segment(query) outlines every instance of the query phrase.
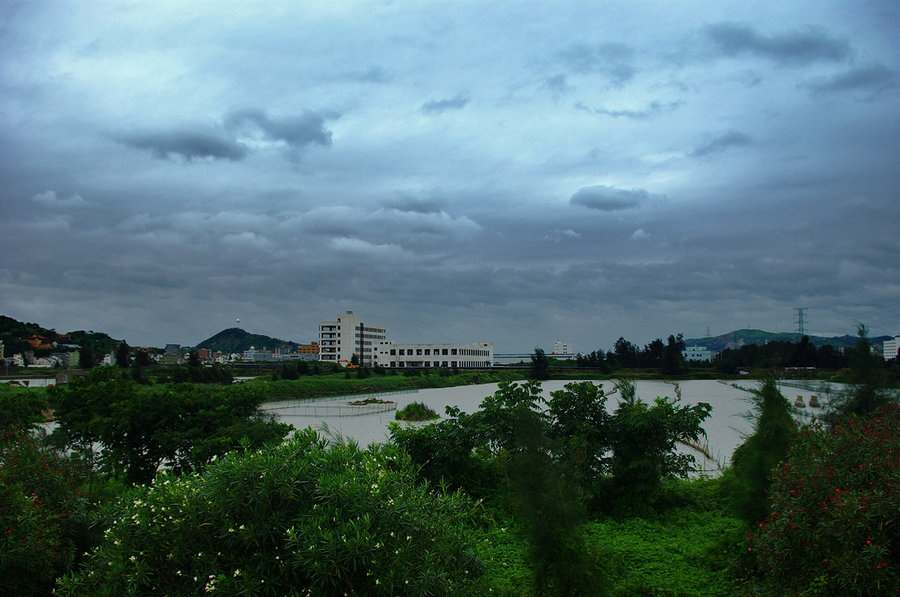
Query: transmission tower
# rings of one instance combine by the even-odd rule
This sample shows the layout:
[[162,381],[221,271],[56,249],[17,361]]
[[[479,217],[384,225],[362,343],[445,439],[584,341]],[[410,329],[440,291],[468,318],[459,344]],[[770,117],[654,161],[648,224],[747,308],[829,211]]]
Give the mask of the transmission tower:
[[807,308],[804,307],[794,308],[797,313],[796,320],[798,332],[801,336],[805,335],[805,313],[804,313]]

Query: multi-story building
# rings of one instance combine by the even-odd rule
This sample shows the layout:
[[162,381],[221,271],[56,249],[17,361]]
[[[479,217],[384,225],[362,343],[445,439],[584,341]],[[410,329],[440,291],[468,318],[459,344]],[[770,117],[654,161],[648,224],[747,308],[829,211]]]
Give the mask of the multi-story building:
[[690,361],[711,361],[712,357],[712,353],[710,349],[697,345],[692,346],[686,346],[682,353],[685,360]]
[[885,360],[897,359],[900,354],[900,336],[896,336],[891,339],[883,341],[883,356]]
[[319,360],[332,362],[351,361],[354,354],[358,359],[358,363],[363,366],[374,366],[374,347],[378,342],[386,340],[386,330],[384,326],[366,323],[362,322],[360,316],[355,314],[350,310],[344,314],[338,315],[336,321],[330,322],[320,322],[318,339],[319,349]]
[[319,343],[314,341],[308,344],[300,344],[298,347],[297,352],[301,354],[310,354],[319,355]]
[[468,368],[484,368],[493,366],[493,342],[483,342],[468,344],[398,344],[392,341],[380,341],[374,347],[373,363],[385,367],[412,368],[433,368],[437,367]]
[[556,340],[558,341],[554,341],[554,349],[552,354],[555,356],[558,355],[573,355],[573,345],[570,343],[560,341]]

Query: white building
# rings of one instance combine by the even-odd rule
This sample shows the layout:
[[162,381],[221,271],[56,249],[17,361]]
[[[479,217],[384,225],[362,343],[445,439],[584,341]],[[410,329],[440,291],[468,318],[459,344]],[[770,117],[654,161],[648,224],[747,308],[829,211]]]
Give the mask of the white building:
[[711,361],[712,357],[712,351],[704,347],[694,345],[696,346],[686,346],[683,352],[683,357],[688,361]]
[[897,359],[900,351],[900,336],[896,336],[891,339],[883,342],[883,356],[885,360]]
[[349,310],[344,314],[338,315],[336,321],[330,322],[320,322],[318,338],[319,350],[318,358],[322,361],[338,362],[345,361],[349,363],[355,354],[359,360],[359,364],[363,366],[371,366],[375,364],[374,357],[374,345],[387,339],[385,326],[366,323],[362,322],[360,317]]
[[384,340],[374,345],[373,363],[383,367],[412,368],[434,368],[438,367],[461,368],[485,368],[493,366],[493,342],[480,342],[469,344],[398,344],[392,341]]
[[552,355],[573,355],[573,346],[571,343],[563,342],[556,340],[554,343],[554,349]]

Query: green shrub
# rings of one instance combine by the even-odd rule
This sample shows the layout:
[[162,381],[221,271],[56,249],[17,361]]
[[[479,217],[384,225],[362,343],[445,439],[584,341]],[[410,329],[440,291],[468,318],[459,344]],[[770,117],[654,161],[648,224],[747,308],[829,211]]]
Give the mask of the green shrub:
[[756,564],[761,575],[759,585],[777,595],[867,595],[886,594],[900,587],[900,472],[900,406],[886,406],[869,419],[852,418],[830,430],[816,424],[801,430],[786,462],[774,478],[771,489],[770,513],[754,534],[747,536],[748,552],[756,554]]
[[420,402],[412,402],[402,409],[396,411],[394,419],[406,421],[422,421],[431,420],[439,418],[438,414],[431,408]]
[[115,506],[104,542],[91,556],[86,570],[60,581],[60,595],[187,594],[218,592],[227,595],[330,595],[463,594],[482,568],[467,546],[466,530],[478,507],[458,494],[438,493],[416,483],[415,472],[408,458],[393,446],[375,446],[365,451],[350,443],[330,447],[309,428],[281,445],[253,452],[233,452],[200,474],[177,477],[161,473],[151,487],[138,489]]

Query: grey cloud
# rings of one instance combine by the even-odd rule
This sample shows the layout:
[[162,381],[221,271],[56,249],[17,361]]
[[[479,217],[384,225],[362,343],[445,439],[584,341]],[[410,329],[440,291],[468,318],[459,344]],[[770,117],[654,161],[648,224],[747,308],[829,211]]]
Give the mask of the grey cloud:
[[312,144],[327,146],[331,145],[332,133],[324,127],[325,119],[332,119],[338,116],[333,113],[319,114],[308,110],[304,111],[301,115],[276,119],[269,118],[263,111],[254,109],[234,111],[225,117],[225,125],[229,130],[237,132],[243,127],[250,126],[257,128],[268,139],[276,141],[283,141],[296,148]]
[[362,82],[375,83],[385,83],[389,82],[390,78],[381,67],[373,66],[364,71],[348,73],[348,78]]
[[407,198],[403,198],[384,202],[385,206],[396,211],[424,214],[434,214],[442,212],[445,206],[443,201],[435,200]]
[[461,109],[467,105],[470,101],[468,97],[463,95],[457,95],[456,97],[447,99],[435,100],[430,100],[421,106],[421,111],[425,114],[439,114],[449,110],[456,110]]
[[570,199],[569,203],[607,212],[637,208],[650,197],[649,193],[642,189],[633,189],[629,190],[601,185],[580,188]]
[[561,73],[547,79],[544,83],[544,87],[555,93],[560,94],[567,93],[571,89],[567,83],[565,75]]
[[636,70],[632,63],[634,54],[634,49],[622,43],[604,43],[595,45],[577,44],[562,53],[563,60],[572,71],[581,74],[598,73],[607,76],[614,85],[620,86],[635,76]]
[[577,102],[574,107],[577,109],[601,116],[609,116],[615,118],[624,118],[640,120],[648,119],[663,113],[671,112],[685,103],[680,101],[664,102],[653,101],[642,110],[614,110],[602,107],[596,108],[588,106],[582,102]]
[[751,26],[738,23],[724,22],[710,25],[704,28],[704,33],[720,55],[731,57],[747,54],[768,58],[780,64],[797,66],[818,62],[838,62],[847,59],[851,54],[851,48],[849,44],[830,35],[823,28],[808,26],[785,33],[767,36],[762,34]]
[[873,64],[865,66],[859,66],[829,77],[815,79],[804,85],[814,94],[826,94],[861,91],[875,95],[897,86],[897,73],[881,64]]
[[115,137],[118,142],[138,149],[150,151],[156,158],[167,159],[173,155],[180,156],[188,162],[194,159],[201,158],[224,159],[232,161],[237,161],[243,159],[247,152],[246,148],[232,139],[226,138],[212,133],[187,130],[174,130],[170,131],[144,132],[120,135]]
[[49,190],[44,192],[33,195],[32,200],[37,203],[50,207],[65,207],[85,205],[87,202],[78,194],[74,194],[67,198],[58,197],[56,191]]
[[752,139],[746,134],[736,131],[729,131],[716,137],[708,142],[695,148],[690,154],[691,156],[700,157],[722,152],[731,147],[742,147],[752,144]]

